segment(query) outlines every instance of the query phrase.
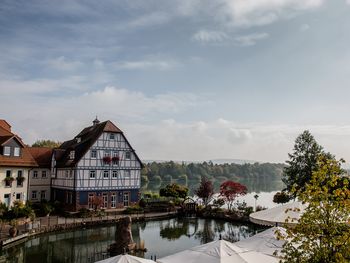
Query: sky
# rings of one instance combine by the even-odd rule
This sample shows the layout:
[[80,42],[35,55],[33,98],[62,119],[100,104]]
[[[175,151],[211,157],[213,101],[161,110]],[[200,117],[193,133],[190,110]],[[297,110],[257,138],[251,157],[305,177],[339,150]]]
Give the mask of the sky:
[[265,162],[285,162],[297,136],[307,128],[325,149],[346,160],[350,161],[350,120],[349,115],[350,77],[350,0],[338,0],[122,0],[87,1],[68,0],[26,1],[1,0],[0,5],[0,118],[5,119],[12,125],[14,131],[29,145],[38,139],[67,140],[72,138],[83,128],[90,125],[96,116],[102,121],[110,120],[122,129],[142,160],[207,160],[225,158],[253,160]]

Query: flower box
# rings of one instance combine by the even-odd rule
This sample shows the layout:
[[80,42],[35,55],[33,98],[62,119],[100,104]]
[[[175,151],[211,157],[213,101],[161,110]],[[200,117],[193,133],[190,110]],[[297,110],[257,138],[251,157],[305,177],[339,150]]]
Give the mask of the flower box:
[[110,156],[107,156],[103,157],[103,162],[107,164],[110,164],[112,162],[112,158]]

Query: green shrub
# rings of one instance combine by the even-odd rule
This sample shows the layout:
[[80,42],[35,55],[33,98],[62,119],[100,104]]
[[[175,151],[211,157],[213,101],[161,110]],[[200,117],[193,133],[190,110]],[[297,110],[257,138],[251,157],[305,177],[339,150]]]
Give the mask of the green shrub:
[[79,211],[78,217],[79,216],[81,218],[86,218],[92,216],[92,212],[88,209],[84,208],[81,208]]

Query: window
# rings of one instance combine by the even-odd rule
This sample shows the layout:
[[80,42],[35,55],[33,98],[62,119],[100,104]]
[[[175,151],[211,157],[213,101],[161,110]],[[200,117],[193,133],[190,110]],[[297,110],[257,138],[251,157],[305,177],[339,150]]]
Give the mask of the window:
[[126,170],[125,173],[125,178],[130,178],[130,173],[131,175],[130,170]]
[[24,180],[23,176],[23,172],[22,170],[18,170],[17,175],[17,186],[19,187],[23,186],[23,180]]
[[113,170],[112,173],[112,178],[117,178],[118,176],[118,174],[116,170]]
[[42,171],[42,178],[46,178],[47,176],[47,172],[46,171]]
[[131,159],[131,155],[130,151],[126,151],[125,154],[125,159],[130,160]]
[[118,153],[118,151],[113,151],[113,155],[112,160],[114,165],[118,165],[120,159]]
[[123,197],[123,205],[125,206],[129,206],[129,193],[128,192],[124,192]]
[[16,196],[16,200],[20,200],[21,198],[21,193],[17,193]]
[[95,178],[96,176],[96,171],[90,171],[90,178]]
[[14,147],[14,156],[18,156],[16,157],[20,156],[20,148],[18,147]]
[[42,190],[40,194],[40,196],[41,200],[47,199],[46,198],[46,191],[44,190]]
[[94,194],[89,194],[88,197],[88,205],[89,209],[94,209]]
[[109,171],[105,170],[107,171],[104,171],[103,176],[104,178],[108,178],[109,176]]
[[110,140],[114,140],[115,138],[115,134],[111,133],[109,137],[110,137]]
[[33,171],[33,178],[37,178],[38,176],[38,171]]
[[74,150],[70,151],[70,153],[69,157],[72,161],[75,157],[75,151]]
[[111,195],[111,208],[116,208],[116,195],[117,194],[113,193]]
[[73,203],[72,193],[70,192],[69,191],[67,195],[67,199],[66,203],[71,204]]
[[102,194],[103,208],[107,208],[108,206],[108,197],[107,193],[104,193]]
[[104,157],[109,157],[110,156],[110,152],[108,151],[104,151]]
[[12,182],[13,180],[11,178],[12,173],[11,170],[6,170],[5,186],[7,187],[11,187],[12,186]]
[[69,174],[69,170],[65,170],[65,177],[68,178]]
[[4,150],[3,154],[6,156],[10,156],[11,152],[11,147],[9,146],[4,146]]
[[32,199],[37,199],[37,191],[32,191]]
[[74,177],[73,176],[73,170],[70,170],[69,175],[70,178]]
[[97,158],[97,151],[95,150],[91,150],[91,158]]

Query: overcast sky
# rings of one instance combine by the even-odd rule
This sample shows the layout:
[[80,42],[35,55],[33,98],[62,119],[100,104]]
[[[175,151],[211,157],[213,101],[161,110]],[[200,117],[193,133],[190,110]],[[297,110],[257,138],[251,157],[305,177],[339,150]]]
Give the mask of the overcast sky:
[[134,0],[75,1],[71,0],[25,1],[1,0],[0,5],[0,118],[6,119],[28,145],[38,139],[68,140],[72,138],[84,127],[91,124],[96,115],[101,121],[109,119],[122,129],[142,159],[206,160],[220,158],[230,158],[277,162],[285,161],[297,135],[306,129],[310,130],[320,144],[340,158],[350,161],[350,1],[340,0]]

